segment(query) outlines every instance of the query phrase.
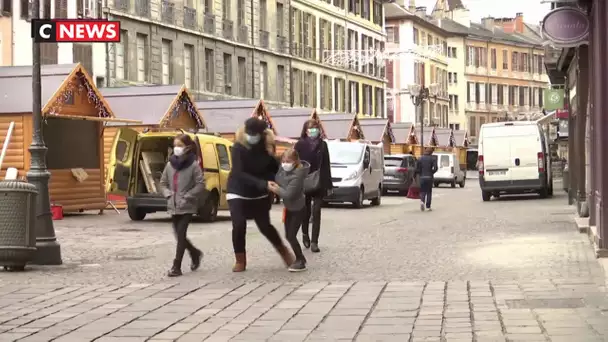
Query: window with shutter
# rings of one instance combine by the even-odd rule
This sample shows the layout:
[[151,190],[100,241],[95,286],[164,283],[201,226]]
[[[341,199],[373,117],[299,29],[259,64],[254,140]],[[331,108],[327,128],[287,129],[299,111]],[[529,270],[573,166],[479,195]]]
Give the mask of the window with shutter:
[[146,68],[147,52],[146,50],[147,36],[142,34],[137,33],[136,40],[137,51],[136,49],[137,57],[137,82],[147,82],[146,73]]
[[161,50],[162,75],[162,84],[166,85],[171,83],[171,66],[172,50],[171,52],[172,42],[166,39],[162,39]]
[[185,84],[188,89],[194,89],[194,59],[195,61],[194,52],[194,45],[185,44],[184,49],[184,78]]
[[286,78],[285,71],[285,67],[281,65],[277,65],[277,100],[281,102],[285,102],[285,76]]
[[115,79],[122,80],[126,79],[127,71],[125,63],[127,54],[128,38],[128,34],[126,30],[121,30],[121,39],[119,43],[114,43],[115,51]]

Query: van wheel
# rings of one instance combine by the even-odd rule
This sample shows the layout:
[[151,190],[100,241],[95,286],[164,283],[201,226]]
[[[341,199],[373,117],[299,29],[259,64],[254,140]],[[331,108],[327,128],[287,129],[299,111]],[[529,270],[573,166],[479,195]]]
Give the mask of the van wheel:
[[352,202],[352,206],[355,208],[361,208],[363,207],[364,189],[362,188],[360,188],[357,200],[354,202]]
[[146,213],[147,212],[145,212],[139,208],[135,207],[128,207],[127,210],[129,218],[134,221],[141,221],[145,219]]
[[465,186],[466,179],[463,179],[462,182],[459,183],[460,188],[464,188]]
[[215,222],[217,218],[219,202],[219,197],[214,190],[209,196],[203,207],[199,209],[198,215],[202,220],[204,222]]
[[371,205],[374,206],[379,206],[381,203],[382,190],[381,187],[379,187],[378,192],[378,196],[375,198],[371,199]]
[[549,192],[547,188],[544,188],[539,191],[539,196],[544,199],[545,197],[546,199],[549,195]]
[[490,201],[491,197],[491,196],[490,192],[484,191],[482,191],[482,200],[485,202]]
[[554,193],[553,189],[553,185],[551,184],[548,191],[548,196],[551,197],[552,197]]

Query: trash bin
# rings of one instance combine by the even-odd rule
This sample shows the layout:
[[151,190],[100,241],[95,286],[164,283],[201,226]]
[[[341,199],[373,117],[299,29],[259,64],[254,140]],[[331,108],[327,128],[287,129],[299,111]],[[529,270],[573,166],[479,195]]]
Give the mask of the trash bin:
[[34,185],[23,181],[10,180],[8,181],[0,181],[0,266],[4,266],[4,270],[15,271],[24,270],[26,264],[33,260],[36,249],[35,245],[36,241],[35,227],[36,211],[36,202],[37,190]]
[[563,190],[567,193],[569,189],[569,180],[570,182],[569,175],[569,169],[567,164],[566,164],[563,169],[562,174],[562,184]]

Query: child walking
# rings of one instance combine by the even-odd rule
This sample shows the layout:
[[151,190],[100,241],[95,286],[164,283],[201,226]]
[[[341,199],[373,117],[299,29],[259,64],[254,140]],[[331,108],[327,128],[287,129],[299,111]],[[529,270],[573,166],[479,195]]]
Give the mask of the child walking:
[[281,168],[278,172],[275,179],[276,184],[271,184],[270,190],[279,196],[283,200],[284,206],[284,221],[286,238],[291,246],[296,258],[295,262],[289,266],[289,271],[294,272],[306,271],[306,261],[297,238],[297,234],[304,218],[306,209],[305,205],[304,182],[309,170],[309,165],[306,161],[301,161],[295,149],[289,149],[283,153],[281,160]]

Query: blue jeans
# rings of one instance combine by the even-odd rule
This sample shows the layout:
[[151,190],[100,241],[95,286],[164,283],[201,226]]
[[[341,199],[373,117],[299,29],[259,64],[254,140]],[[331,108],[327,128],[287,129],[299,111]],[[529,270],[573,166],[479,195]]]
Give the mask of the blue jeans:
[[421,202],[425,205],[427,209],[431,208],[432,194],[433,182],[433,178],[429,177],[421,177],[420,180],[420,198]]

